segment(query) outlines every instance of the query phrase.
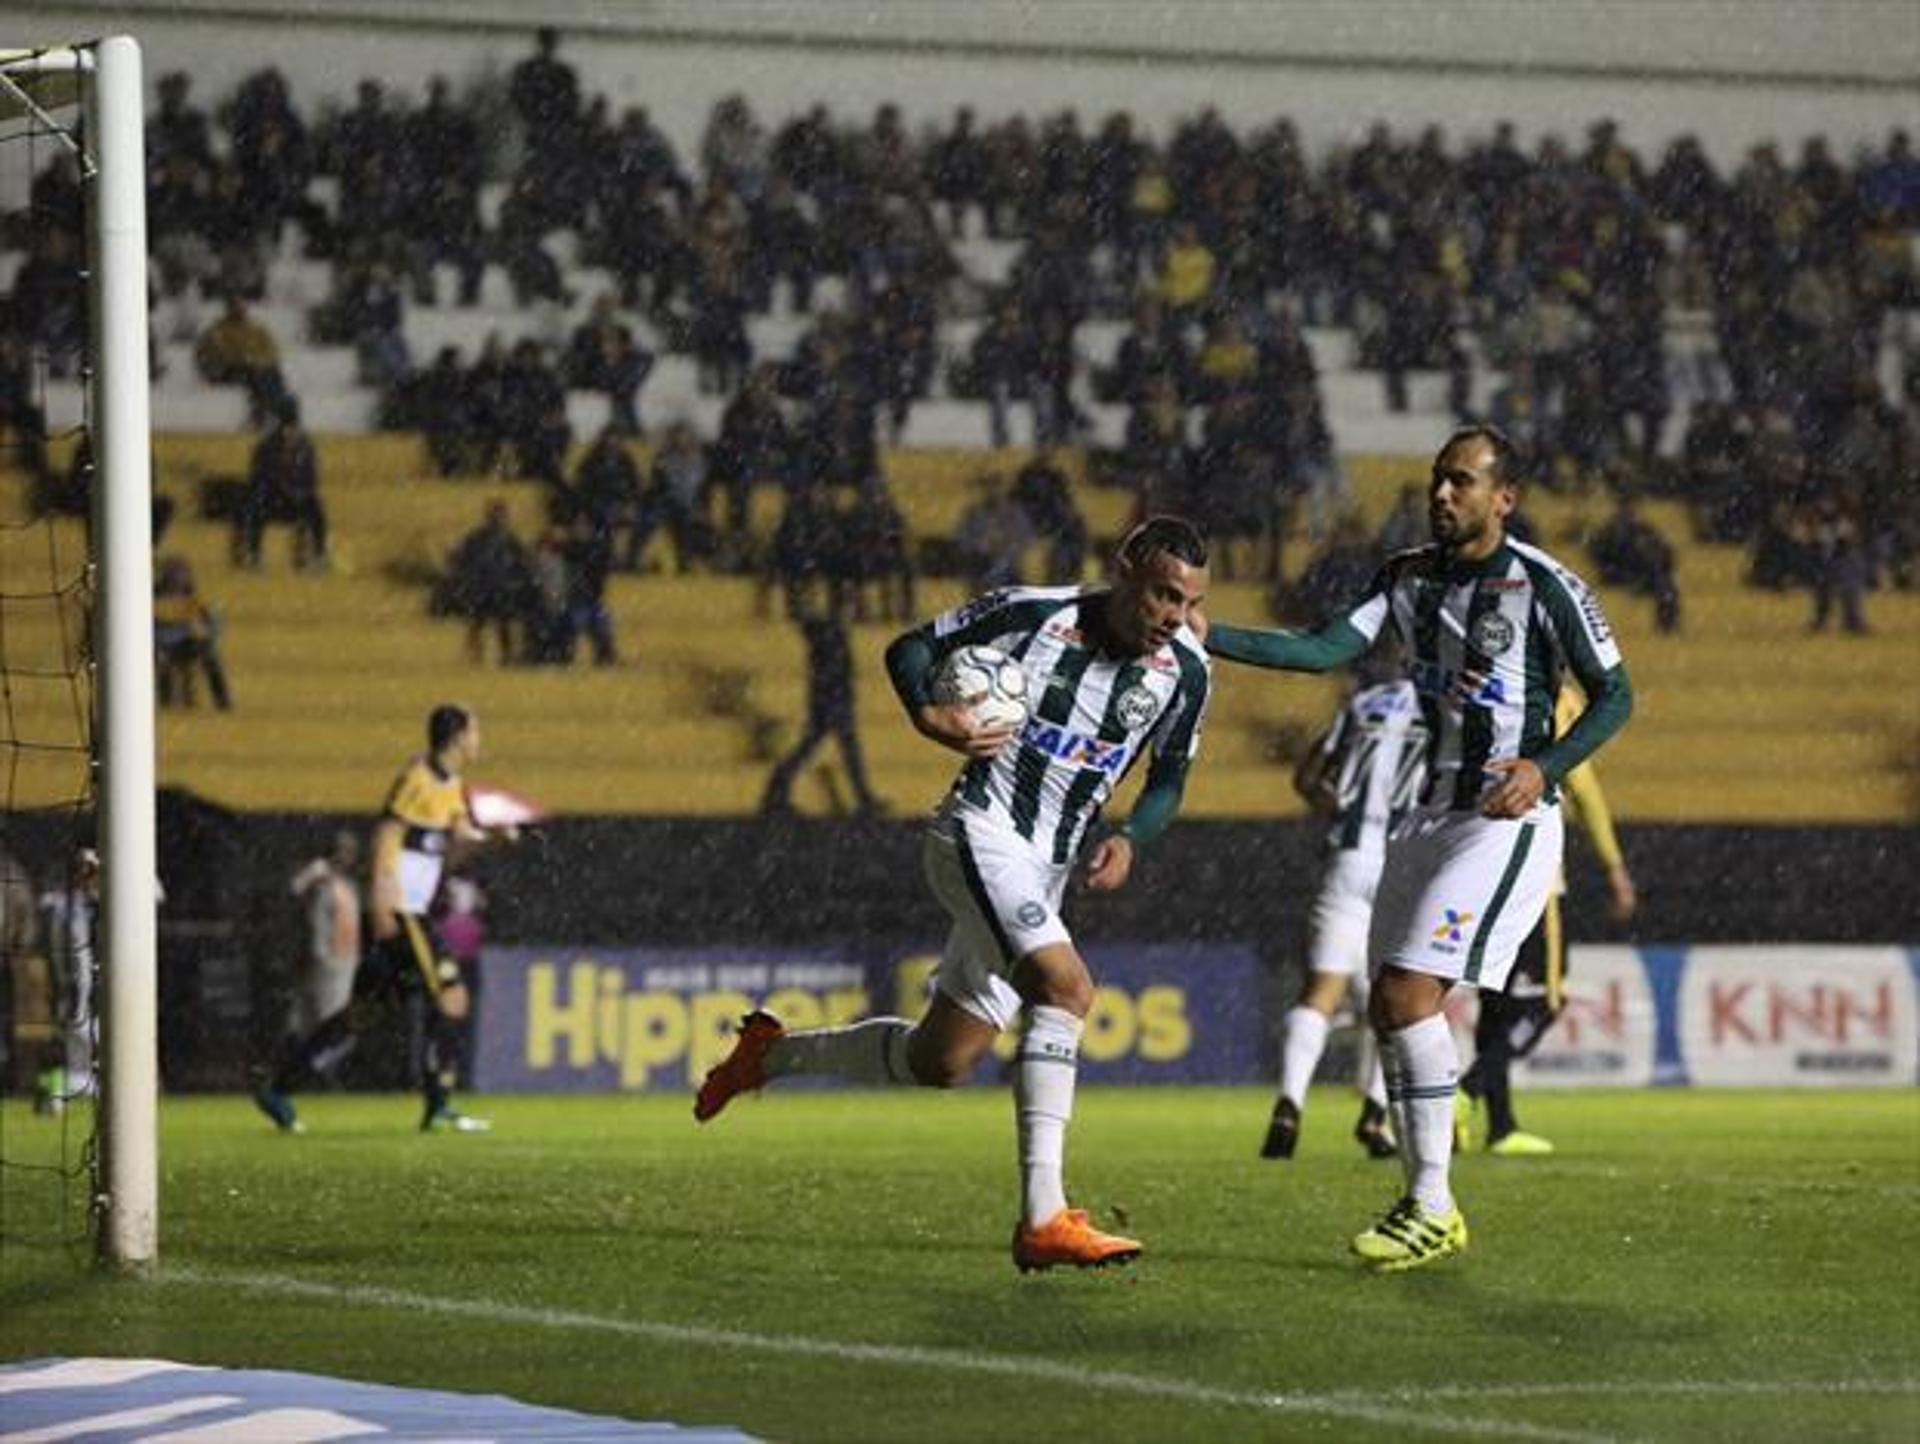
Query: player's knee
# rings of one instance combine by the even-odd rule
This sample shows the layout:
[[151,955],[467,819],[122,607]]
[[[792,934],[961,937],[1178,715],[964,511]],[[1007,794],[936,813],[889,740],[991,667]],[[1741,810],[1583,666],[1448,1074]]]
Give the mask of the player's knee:
[[1026,1000],[1036,1006],[1045,1006],[1060,1009],[1084,1020],[1092,1010],[1097,990],[1085,969],[1071,973],[1049,974],[1037,979],[1027,992]]

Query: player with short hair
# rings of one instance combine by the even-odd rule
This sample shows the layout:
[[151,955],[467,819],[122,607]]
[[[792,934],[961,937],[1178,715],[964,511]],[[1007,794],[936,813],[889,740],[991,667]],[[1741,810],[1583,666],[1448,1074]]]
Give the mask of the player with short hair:
[[[1512,443],[1497,428],[1481,425],[1456,430],[1436,455],[1428,488],[1432,544],[1391,558],[1361,601],[1314,635],[1213,625],[1206,645],[1219,658],[1290,670],[1323,671],[1355,661],[1388,624],[1401,636],[1429,735],[1427,775],[1418,804],[1388,846],[1368,941],[1375,986],[1368,1011],[1382,1046],[1389,1100],[1406,1172],[1406,1191],[1382,1219],[1353,1240],[1354,1252],[1385,1271],[1418,1267],[1465,1248],[1468,1230],[1449,1183],[1458,1054],[1442,1006],[1453,985],[1503,988],[1520,944],[1538,921],[1560,862],[1564,834],[1557,790],[1562,779],[1624,725],[1633,708],[1630,681],[1599,601],[1579,578],[1548,554],[1507,536],[1504,521],[1516,503],[1520,463]],[[1555,736],[1554,701],[1567,668],[1579,679],[1589,703],[1565,734]]]
[[429,913],[451,851],[489,840],[513,840],[514,828],[479,829],[472,822],[462,772],[480,758],[479,719],[466,707],[445,703],[432,709],[427,722],[428,751],[406,764],[391,790],[373,838],[372,917],[373,944],[359,962],[349,1004],[293,1045],[267,1085],[255,1093],[256,1104],[283,1132],[303,1131],[291,1095],[316,1078],[329,1075],[350,1052],[379,1005],[424,997],[430,1010],[419,1081],[424,1103],[421,1130],[486,1131],[491,1123],[454,1109],[450,1096],[459,1072],[459,1040],[470,1001],[456,962],[441,950]]
[[[1294,787],[1316,812],[1332,820],[1325,837],[1326,858],[1311,916],[1307,984],[1299,1001],[1285,1015],[1281,1055],[1281,1085],[1260,1154],[1268,1159],[1291,1159],[1296,1149],[1311,1080],[1323,1055],[1332,1016],[1350,992],[1363,1018],[1370,988],[1366,964],[1368,931],[1389,830],[1413,804],[1424,775],[1427,732],[1413,685],[1402,675],[1398,650],[1385,638],[1362,663],[1358,688],[1295,771]],[[1365,1100],[1353,1134],[1372,1157],[1391,1157],[1397,1150],[1387,1124],[1386,1094],[1378,1052],[1369,1036],[1362,1048],[1361,1082]]]
[[[1073,1108],[1079,1040],[1096,989],[1059,912],[1080,849],[1093,838],[1083,877],[1094,891],[1116,890],[1128,880],[1137,852],[1162,833],[1177,811],[1207,706],[1211,669],[1191,626],[1209,582],[1207,543],[1195,526],[1175,517],[1154,517],[1139,525],[1121,542],[1111,587],[1013,587],[986,594],[897,638],[886,654],[890,676],[916,730],[968,759],[925,834],[925,876],[952,921],[927,1010],[916,1024],[897,1017],[871,1018],[849,1027],[789,1034],[764,1010],[747,1015],[733,1053],[706,1076],[694,1106],[696,1119],[711,1120],[733,1097],[788,1075],[827,1075],[880,1085],[951,1087],[966,1081],[1000,1032],[1025,1019],[1025,1034],[1013,1067],[1023,1206],[1013,1237],[1013,1260],[1021,1270],[1100,1265],[1138,1256],[1140,1243],[1093,1229],[1084,1211],[1067,1207],[1063,1179],[1064,1139]],[[943,657],[969,644],[997,647],[1024,668],[1033,710],[1021,730],[983,728],[961,704],[935,701],[932,682]],[[1151,751],[1146,783],[1125,826],[1097,830],[1100,809],[1128,769]]]

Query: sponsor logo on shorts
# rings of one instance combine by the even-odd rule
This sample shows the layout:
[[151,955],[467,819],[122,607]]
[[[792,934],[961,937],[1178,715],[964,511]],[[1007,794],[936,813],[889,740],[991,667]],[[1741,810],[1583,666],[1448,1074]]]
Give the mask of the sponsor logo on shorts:
[[1465,930],[1470,927],[1476,916],[1472,911],[1443,909],[1443,920],[1432,930],[1431,939],[1437,951],[1452,953],[1458,951],[1458,945],[1464,941]]
[[1019,905],[1015,913],[1016,921],[1023,927],[1031,929],[1039,927],[1046,921],[1047,911],[1041,903],[1028,901]]
[[1516,635],[1515,625],[1508,617],[1496,612],[1489,612],[1479,617],[1474,623],[1471,634],[1471,643],[1475,649],[1487,656],[1497,656],[1503,654],[1513,645]]

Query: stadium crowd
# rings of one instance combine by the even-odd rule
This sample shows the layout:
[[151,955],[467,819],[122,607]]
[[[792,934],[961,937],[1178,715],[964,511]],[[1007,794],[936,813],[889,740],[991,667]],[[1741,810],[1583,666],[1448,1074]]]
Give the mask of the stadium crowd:
[[[1083,398],[1127,409],[1124,446],[1101,463],[1152,507],[1181,509],[1222,539],[1264,539],[1262,569],[1276,576],[1280,537],[1303,511],[1329,537],[1343,486],[1306,328],[1348,328],[1360,365],[1380,371],[1389,409],[1408,407],[1410,373],[1442,371],[1452,411],[1508,429],[1545,485],[1682,495],[1703,538],[1751,547],[1753,582],[1853,597],[1880,577],[1911,586],[1920,545],[1920,362],[1909,354],[1897,395],[1881,379],[1889,316],[1919,309],[1920,164],[1904,131],[1846,163],[1816,135],[1790,160],[1769,143],[1724,174],[1691,136],[1649,161],[1601,119],[1576,148],[1551,135],[1524,149],[1510,124],[1463,148],[1434,126],[1408,137],[1376,124],[1358,144],[1311,155],[1286,118],[1244,133],[1204,107],[1160,140],[1120,109],[1090,128],[1073,111],[984,121],[967,109],[917,135],[890,104],[861,124],[816,107],[769,124],[738,94],[717,102],[690,162],[647,113],[585,92],[550,30],[500,84],[461,98],[439,77],[413,106],[366,79],[349,107],[310,119],[269,67],[205,112],[183,73],[163,77],[148,134],[156,302],[201,293],[226,305],[195,350],[206,379],[245,385],[257,422],[271,424],[287,397],[272,338],[246,317],[286,227],[331,268],[332,294],[311,316],[313,341],[353,344],[390,427],[422,430],[439,471],[538,477],[554,492],[555,551],[586,573],[637,563],[654,530],[669,532],[678,564],[854,575],[863,546],[906,568],[880,450],[931,393],[980,402],[1001,445],[1014,407],[1029,407],[1038,451],[1087,440]],[[0,325],[0,418],[18,427],[32,409],[23,339],[70,359],[80,348],[78,193],[70,165],[56,159],[34,182],[34,225]],[[529,339],[415,359],[406,342],[406,309],[436,303],[436,267],[456,276],[455,305],[477,304],[486,267],[501,267],[519,303],[571,305],[584,266],[613,278],[562,349]],[[657,348],[690,355],[726,412],[715,437],[645,427],[642,399]],[[1671,593],[1671,547],[1626,507],[1602,569],[1660,596]],[[609,428],[570,469],[569,388],[608,396]],[[774,311],[782,293],[806,329],[790,356],[756,355],[748,319]],[[978,233],[1018,248],[1001,285],[969,276],[955,245]],[[750,537],[747,498],[761,484],[787,490],[790,514],[769,546]],[[1088,357],[1080,333],[1091,318],[1129,322],[1113,356]],[[625,443],[652,435],[653,465],[644,478]],[[1028,520],[1050,536],[1073,527],[1044,509]]]

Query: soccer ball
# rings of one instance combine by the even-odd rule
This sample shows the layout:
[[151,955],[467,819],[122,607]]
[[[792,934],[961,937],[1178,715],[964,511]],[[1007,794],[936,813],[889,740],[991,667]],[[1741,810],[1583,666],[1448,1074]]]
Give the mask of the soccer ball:
[[976,724],[987,727],[1019,727],[1028,717],[1028,687],[1024,670],[1001,650],[985,645],[968,645],[958,648],[943,659],[932,678],[933,696],[938,703],[965,705]]

